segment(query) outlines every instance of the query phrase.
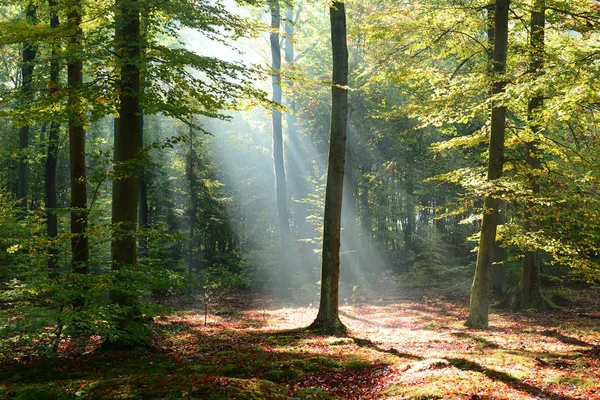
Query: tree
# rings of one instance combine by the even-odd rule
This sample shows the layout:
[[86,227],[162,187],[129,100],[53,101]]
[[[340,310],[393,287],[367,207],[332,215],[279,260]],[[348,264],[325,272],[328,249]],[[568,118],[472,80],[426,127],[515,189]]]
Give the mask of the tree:
[[[508,24],[509,0],[497,0],[494,15],[495,34],[493,58],[494,63],[493,94],[496,98],[492,107],[489,146],[489,154],[487,178],[490,184],[502,177],[504,160],[504,137],[506,126],[506,108],[497,97],[505,91],[505,81],[503,76],[506,66],[508,39]],[[490,193],[485,198],[475,275],[471,289],[469,315],[466,325],[470,327],[482,328],[488,326],[488,312],[491,287],[491,279],[492,257],[501,205],[501,201],[496,194]]]
[[[136,229],[139,186],[140,152],[140,68],[139,64],[140,54],[140,9],[141,3],[137,0],[117,0],[116,31],[115,37],[117,52],[120,58],[120,67],[118,120],[115,120],[114,149],[115,176],[113,180],[112,205],[112,219],[113,229],[111,250],[112,266],[116,281],[111,292],[111,300],[119,309],[117,316],[118,329],[124,334],[134,334],[139,322],[136,308],[137,304],[137,295],[127,290],[127,270],[131,270],[137,264]],[[108,338],[117,345],[123,345],[123,338]]]
[[[516,309],[543,308],[549,304],[542,294],[540,272],[540,250],[528,248],[524,253],[522,263],[521,277],[515,294],[516,298],[512,306]],[[525,142],[526,164],[529,169],[529,180],[528,184],[534,197],[538,196],[540,192],[539,176],[541,168],[541,155],[539,151],[539,141],[537,137],[542,129],[537,114],[542,110],[544,99],[544,94],[538,90],[527,103],[527,119],[530,124],[531,138]],[[545,48],[545,0],[534,0],[531,12],[530,29],[530,65],[529,70],[533,80],[541,74],[544,66]],[[525,206],[524,224],[523,229],[526,235],[536,229],[536,223],[531,211],[533,204],[529,201]]]
[[286,115],[287,131],[287,140],[285,149],[286,175],[292,199],[293,223],[295,237],[298,241],[299,261],[304,266],[303,270],[311,270],[317,261],[311,244],[307,240],[315,237],[315,231],[307,220],[308,213],[306,205],[302,202],[308,196],[308,183],[303,173],[306,169],[305,153],[299,140],[296,95],[293,91],[296,86],[295,75],[297,74],[296,63],[303,53],[296,55],[295,50],[295,27],[301,13],[301,5],[296,5],[296,11],[294,15],[294,3],[290,1],[286,8],[286,16],[284,26],[285,35],[284,46],[285,61],[289,78],[286,87],[287,106],[289,110]]
[[[58,151],[58,145],[60,125],[57,121],[51,121],[48,137],[48,145],[47,156],[45,166],[45,183],[46,199],[47,233],[48,237],[52,242],[58,235],[58,220],[56,212],[57,204],[56,181],[56,175]],[[52,43],[50,70],[50,87],[51,95],[57,95],[60,75],[60,64],[58,60],[58,51],[59,47],[56,43]],[[58,273],[57,257],[58,251],[51,242],[49,247],[48,268],[50,277],[56,277]],[[59,28],[59,18],[57,12],[57,5],[55,0],[49,0],[48,3],[50,10],[50,25],[53,30]]]
[[88,237],[86,232],[88,215],[87,210],[87,181],[86,166],[85,133],[84,126],[86,118],[82,93],[83,78],[82,41],[81,16],[82,4],[80,0],[73,0],[68,3],[68,22],[73,33],[67,48],[70,58],[67,68],[68,74],[69,100],[68,99],[69,119],[68,123],[70,158],[71,208],[71,228],[72,266],[74,272],[84,274],[89,273],[89,252]]
[[346,17],[344,3],[334,1],[330,8],[331,37],[333,68],[331,117],[328,168],[325,201],[321,279],[321,290],[319,310],[316,318],[309,328],[324,333],[335,333],[344,332],[346,328],[339,318],[338,301],[340,265],[341,227],[342,202],[347,132],[348,110],[348,53],[346,37]]
[[[17,197],[21,202],[22,209],[27,210],[27,202],[29,174],[27,150],[29,146],[30,125],[28,122],[19,129],[19,148],[21,152],[18,167]],[[31,102],[33,94],[33,83],[34,63],[37,51],[37,46],[31,38],[27,38],[23,44],[21,72],[21,90],[22,96],[26,105]],[[28,24],[34,24],[36,20],[36,15],[37,7],[34,2],[28,1],[25,5],[25,19]]]
[[281,260],[281,287],[282,293],[288,293],[291,276],[289,254],[292,244],[287,203],[287,196],[285,170],[283,148],[283,138],[282,113],[278,108],[282,103],[281,70],[281,47],[279,38],[280,22],[280,6],[278,0],[270,0],[271,20],[271,27],[270,42],[272,58],[272,88],[273,92],[272,99],[275,104],[272,109],[273,141],[273,155],[276,183],[276,190],[278,217],[280,236]]

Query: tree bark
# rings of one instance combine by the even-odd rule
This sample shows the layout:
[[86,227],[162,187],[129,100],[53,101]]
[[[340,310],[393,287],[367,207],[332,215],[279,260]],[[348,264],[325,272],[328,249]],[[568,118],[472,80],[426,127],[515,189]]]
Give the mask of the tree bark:
[[68,46],[68,53],[74,58],[68,62],[69,118],[68,124],[70,156],[71,212],[71,230],[72,268],[75,273],[85,274],[89,273],[89,250],[87,232],[87,189],[85,141],[85,133],[84,129],[85,119],[85,111],[83,107],[83,98],[80,93],[83,82],[83,64],[80,53],[83,33],[81,27],[81,0],[73,0],[69,5],[70,10],[68,16],[69,22],[74,32]]
[[[291,285],[291,277],[289,253],[292,248],[291,234],[289,224],[289,217],[287,205],[287,195],[283,148],[282,112],[273,106],[272,113],[273,137],[273,156],[276,181],[276,192],[278,215],[278,222],[280,234],[281,263],[280,278],[280,292],[287,294]],[[271,29],[270,40],[272,59],[272,88],[273,92],[272,99],[275,104],[282,104],[282,98],[281,77],[280,73],[281,67],[281,50],[279,38],[280,23],[280,6],[278,0],[270,0],[271,18]]]
[[[137,318],[137,296],[124,289],[127,278],[120,274],[125,269],[129,269],[137,264],[136,232],[138,197],[139,193],[140,151],[140,69],[138,64],[140,56],[140,4],[138,0],[117,0],[116,36],[117,52],[121,58],[120,89],[118,113],[119,117],[115,124],[114,143],[114,159],[116,175],[113,180],[112,211],[113,236],[111,250],[112,270],[116,272],[114,287],[110,294],[112,303],[120,308],[116,316],[119,329],[132,334]],[[117,339],[117,345],[123,344]]]
[[[550,304],[542,295],[540,273],[540,255],[538,249],[527,249],[524,254],[520,281],[516,291],[516,297],[513,307],[515,309],[543,308]],[[529,185],[532,191],[532,196],[539,194],[540,187],[539,182],[539,171],[541,167],[537,136],[542,128],[536,120],[536,114],[543,106],[543,93],[537,93],[528,102],[527,116],[533,138],[525,144],[526,158],[526,163],[531,172],[529,179]],[[545,31],[545,0],[534,0],[531,16],[530,28],[531,32],[530,41],[530,72],[534,78],[542,72],[544,64]],[[523,229],[525,233],[531,232],[537,228],[531,210],[535,205],[530,201],[526,206]]]
[[[139,225],[142,230],[146,230],[149,225],[149,213],[147,191],[146,163],[145,162],[140,166],[138,212]],[[138,258],[146,264],[148,255],[148,241],[147,236],[144,234],[139,237],[138,243],[139,245]],[[142,105],[140,105],[139,120],[139,142],[140,150],[143,151],[144,147],[144,114]],[[144,42],[140,49],[140,55],[144,58],[147,26],[144,19],[144,31],[142,39]],[[143,96],[145,88],[145,82],[144,75],[140,73],[140,95]]]
[[[58,149],[58,137],[60,128],[60,124],[54,121],[50,123],[47,156],[45,166],[45,181],[46,203],[47,227],[47,235],[51,243],[48,249],[48,274],[51,279],[58,277],[58,267],[57,260],[58,250],[51,241],[55,240],[58,234],[58,224],[56,212],[57,204],[56,181],[56,176]],[[52,47],[50,67],[50,87],[51,95],[55,95],[58,91],[60,67],[57,57],[58,45],[53,42]],[[49,0],[48,3],[51,13],[50,20],[50,25],[53,30],[59,27],[59,19],[55,9],[57,5],[55,0]]]
[[[25,125],[19,129],[19,146],[20,154],[18,166],[17,197],[24,212],[27,210],[28,182],[29,174],[27,150],[29,146],[30,125]],[[25,105],[29,103],[33,94],[32,85],[34,67],[34,63],[37,51],[35,44],[28,38],[23,44],[22,62],[21,71],[22,83],[21,92]],[[26,21],[30,24],[35,23],[37,8],[33,2],[28,2],[25,7],[25,13]]]
[[[499,241],[495,241],[493,250],[492,261],[492,289],[495,295],[502,296],[506,293],[507,289],[506,284],[505,270],[506,250]],[[489,48],[493,50],[488,53],[488,72],[492,75],[494,67],[494,57],[493,52],[495,37],[495,24],[494,19],[495,8],[494,4],[487,6],[488,28],[487,36]],[[500,202],[500,210],[498,218],[498,225],[504,224],[506,211],[505,208],[505,202]],[[493,96],[493,88],[489,93]]]
[[[140,171],[139,190],[139,205],[138,203],[139,210],[138,215],[139,221],[139,225],[142,230],[146,230],[149,226],[149,213],[147,191],[147,184],[146,169],[142,166]],[[138,258],[145,263],[148,256],[148,240],[146,235],[141,235],[139,238],[139,250]],[[144,117],[143,112],[141,109],[139,118],[140,134],[140,149],[144,149]]]
[[196,266],[196,254],[195,250],[198,245],[198,243],[196,235],[198,222],[197,219],[197,214],[199,206],[199,202],[197,188],[197,181],[195,173],[195,166],[194,162],[196,158],[196,151],[194,145],[194,134],[193,129],[190,124],[189,133],[189,144],[187,169],[188,187],[190,198],[190,208],[188,212],[189,216],[189,237],[188,260],[188,272],[191,283],[191,278]]
[[[489,301],[491,292],[491,279],[492,257],[498,223],[498,218],[502,202],[495,195],[491,194],[485,197],[476,268],[470,296],[470,305],[469,316],[465,326],[477,328],[484,328],[488,326]],[[494,46],[494,63],[493,67],[494,75],[493,94],[498,95],[504,92],[505,84],[502,76],[505,72],[508,40],[508,22],[509,0],[496,0],[494,16],[495,35]],[[504,139],[506,124],[506,109],[504,105],[493,104],[491,115],[491,131],[489,144],[488,181],[493,181],[502,177],[504,160]]]
[[357,203],[356,186],[353,173],[355,168],[353,160],[353,144],[351,138],[351,127],[352,111],[349,107],[348,114],[348,122],[346,146],[344,181],[344,193],[342,205],[342,229],[341,238],[342,242],[341,273],[342,280],[346,282],[357,282],[359,278],[360,269],[357,210]]
[[[286,155],[288,178],[293,199],[292,206],[294,213],[294,224],[297,230],[298,236],[302,238],[312,237],[314,231],[306,220],[307,214],[306,206],[299,201],[307,196],[308,191],[306,182],[302,172],[304,164],[303,152],[299,142],[295,100],[291,94],[287,94],[289,99],[287,105],[290,110],[286,115],[288,138],[288,142]],[[286,10],[286,20],[284,24],[285,34],[284,48],[285,60],[289,70],[294,72],[295,66],[294,33],[293,7],[289,5]],[[292,87],[291,79],[288,83],[288,87]]]
[[317,317],[309,328],[322,333],[339,333],[343,332],[347,329],[340,320],[338,307],[340,260],[340,241],[342,204],[348,109],[348,92],[346,87],[348,83],[348,53],[346,37],[346,22],[345,7],[343,3],[334,1],[330,9],[333,69],[331,125],[328,166],[325,201],[323,236],[322,269],[320,305]]
[[[292,197],[293,223],[295,238],[310,239],[314,238],[316,233],[312,225],[307,220],[308,213],[307,206],[301,201],[308,196],[308,183],[304,175],[307,163],[304,151],[300,143],[298,131],[295,100],[291,90],[293,86],[293,81],[289,79],[287,83],[288,91],[288,98],[287,105],[290,111],[286,115],[288,140],[285,149],[285,156],[287,172],[287,179]],[[299,13],[299,9],[294,17],[294,6],[290,3],[286,9],[286,20],[284,24],[285,35],[284,48],[285,60],[290,74],[295,71],[294,25]],[[299,260],[294,267],[299,267],[311,282],[314,278],[313,272],[318,264],[318,259],[314,251],[314,245],[307,241],[297,241]]]

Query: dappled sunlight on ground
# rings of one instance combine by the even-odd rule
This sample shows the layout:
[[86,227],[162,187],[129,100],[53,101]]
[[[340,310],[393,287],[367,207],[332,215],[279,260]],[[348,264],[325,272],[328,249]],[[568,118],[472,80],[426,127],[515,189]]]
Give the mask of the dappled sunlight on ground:
[[205,310],[188,306],[154,319],[154,352],[116,353],[88,352],[100,343],[97,337],[82,343],[68,339],[61,343],[57,359],[21,359],[4,361],[0,374],[0,396],[15,397],[24,390],[34,393],[56,393],[55,398],[133,398],[262,399],[313,398],[367,399],[378,398],[401,399],[417,398],[500,399],[600,399],[600,330],[598,326],[598,299],[584,292],[574,309],[514,314],[506,312],[492,313],[488,330],[469,329],[463,326],[468,310],[464,301],[427,296],[342,306],[339,316],[349,329],[347,335],[339,337],[316,335],[303,329],[313,321],[317,313],[316,305],[304,307],[282,306],[272,300],[243,294]]

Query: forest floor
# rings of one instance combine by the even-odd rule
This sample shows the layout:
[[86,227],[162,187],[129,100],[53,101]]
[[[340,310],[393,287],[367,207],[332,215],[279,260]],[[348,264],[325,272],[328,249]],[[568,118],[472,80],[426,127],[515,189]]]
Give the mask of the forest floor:
[[344,337],[318,336],[295,328],[310,325],[316,314],[316,305],[282,307],[271,300],[246,294],[238,295],[209,316],[206,327],[202,309],[186,307],[155,319],[153,341],[157,349],[132,352],[94,352],[98,344],[93,338],[85,343],[63,342],[56,358],[16,357],[0,360],[0,397],[22,399],[372,399],[600,399],[600,290],[569,291],[562,288],[560,300],[568,306],[561,310],[517,313],[493,312],[488,330],[469,329],[463,326],[468,310],[467,298],[451,298],[422,293],[382,298],[369,303],[341,306],[341,319],[350,329]]

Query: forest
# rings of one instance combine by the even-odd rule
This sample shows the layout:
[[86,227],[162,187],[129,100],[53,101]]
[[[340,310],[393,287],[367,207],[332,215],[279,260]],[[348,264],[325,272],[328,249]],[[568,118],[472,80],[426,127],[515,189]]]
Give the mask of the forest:
[[600,4],[599,0],[0,0],[0,398],[20,399],[600,399]]

